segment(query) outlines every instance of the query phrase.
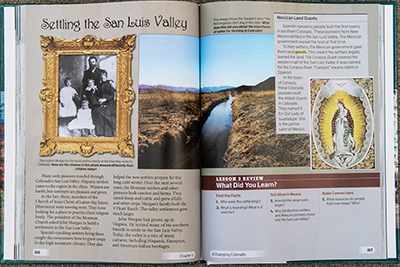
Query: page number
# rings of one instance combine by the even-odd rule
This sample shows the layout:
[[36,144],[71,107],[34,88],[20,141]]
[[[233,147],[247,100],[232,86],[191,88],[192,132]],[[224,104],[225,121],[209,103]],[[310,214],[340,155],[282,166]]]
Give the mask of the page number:
[[47,249],[34,249],[33,251],[33,255],[36,256],[49,256],[49,250]]
[[359,253],[362,254],[372,254],[376,252],[375,248],[372,246],[368,246],[364,247],[359,247]]

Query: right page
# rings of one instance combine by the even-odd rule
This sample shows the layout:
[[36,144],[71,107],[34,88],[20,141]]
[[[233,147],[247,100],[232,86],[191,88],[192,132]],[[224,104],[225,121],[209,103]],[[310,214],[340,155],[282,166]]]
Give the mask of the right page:
[[167,1],[137,1],[68,5],[26,5],[5,7],[5,52],[6,138],[6,167],[4,231],[4,260],[45,262],[170,263],[194,262],[200,260],[200,201],[199,60],[199,30],[198,5],[194,3]]
[[201,44],[202,166],[202,205],[203,258],[210,263],[256,263],[316,260],[396,259],[395,192],[395,97],[393,81],[393,7],[376,4],[313,4],[246,2],[238,2],[207,3],[201,6]]

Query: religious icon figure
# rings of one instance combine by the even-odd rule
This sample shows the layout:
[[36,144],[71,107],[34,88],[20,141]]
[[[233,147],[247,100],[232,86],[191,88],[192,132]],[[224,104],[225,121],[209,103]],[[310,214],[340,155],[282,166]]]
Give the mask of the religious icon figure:
[[332,121],[332,134],[333,146],[334,150],[330,157],[340,166],[346,166],[355,158],[357,154],[356,147],[356,142],[354,139],[354,126],[353,119],[349,110],[344,106],[343,99],[339,99],[337,104],[338,108],[335,112]]
[[[311,92],[313,97],[312,126],[313,150],[313,160],[312,165],[314,169],[329,168],[346,169],[354,167],[362,162],[363,167],[374,167],[374,159],[367,155],[370,151],[373,141],[373,130],[374,128],[372,107],[367,92],[372,92],[372,79],[368,78],[362,79],[332,79],[326,80],[316,79],[311,81]],[[361,168],[360,164],[357,168]]]

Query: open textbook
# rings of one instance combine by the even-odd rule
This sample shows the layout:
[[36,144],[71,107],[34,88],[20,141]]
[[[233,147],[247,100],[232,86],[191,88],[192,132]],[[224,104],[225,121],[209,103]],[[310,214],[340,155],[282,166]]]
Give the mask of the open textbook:
[[5,159],[3,246],[3,261],[170,263],[205,261],[209,263],[271,263],[314,260],[397,260],[396,197],[397,140],[397,121],[394,64],[394,4],[314,4],[255,2],[224,2],[206,3],[138,1],[91,4],[51,5],[22,5],[2,7],[4,21],[2,58],[4,63],[2,101],[5,105]]

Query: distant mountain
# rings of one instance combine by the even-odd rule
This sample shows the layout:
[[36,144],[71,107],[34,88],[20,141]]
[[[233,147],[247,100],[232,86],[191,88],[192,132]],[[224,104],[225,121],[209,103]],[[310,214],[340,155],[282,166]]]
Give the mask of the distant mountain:
[[266,80],[261,82],[256,85],[241,85],[237,87],[226,86],[210,87],[205,87],[201,88],[201,93],[214,92],[222,91],[229,92],[236,92],[257,91],[274,91],[275,89],[275,77],[271,77]]
[[249,85],[242,85],[235,88],[226,89],[223,91],[230,92],[238,92],[257,91],[274,91],[275,89],[275,77],[270,77],[270,78],[253,86]]
[[234,87],[230,86],[211,86],[209,87],[202,87],[201,90],[202,93],[213,92],[229,89]]
[[199,93],[199,89],[198,88],[190,87],[177,87],[165,85],[150,85],[140,84],[139,87],[139,93],[151,93],[163,91],[178,92],[195,93]]
[[255,87],[257,91],[274,91],[275,89],[275,77],[271,77],[266,80],[254,86]]
[[[255,85],[241,85],[237,87],[227,86],[201,87],[201,93],[224,91],[229,92],[234,92],[257,91],[275,91],[275,77],[271,77],[266,80]],[[180,92],[195,93],[199,93],[199,89],[192,87],[177,87],[165,85],[153,85],[139,84],[139,93],[151,93],[167,91],[172,92]]]

